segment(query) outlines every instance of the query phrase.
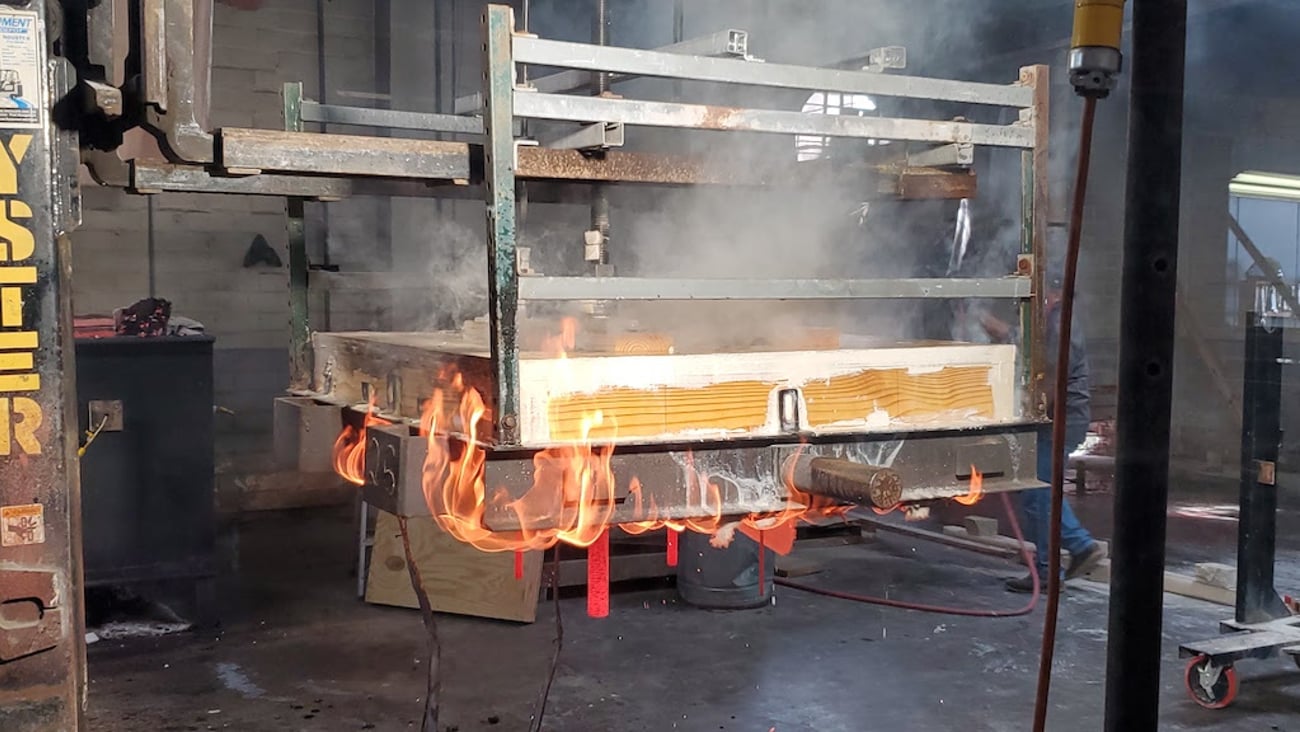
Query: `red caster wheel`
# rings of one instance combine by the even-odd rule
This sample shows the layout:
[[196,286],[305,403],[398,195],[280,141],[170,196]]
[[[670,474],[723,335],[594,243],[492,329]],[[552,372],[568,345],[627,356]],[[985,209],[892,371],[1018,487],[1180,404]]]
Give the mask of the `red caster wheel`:
[[1185,682],[1190,695],[1197,704],[1205,708],[1217,710],[1226,708],[1234,702],[1238,694],[1239,688],[1238,679],[1232,664],[1216,665],[1208,656],[1198,656],[1191,660],[1186,668]]

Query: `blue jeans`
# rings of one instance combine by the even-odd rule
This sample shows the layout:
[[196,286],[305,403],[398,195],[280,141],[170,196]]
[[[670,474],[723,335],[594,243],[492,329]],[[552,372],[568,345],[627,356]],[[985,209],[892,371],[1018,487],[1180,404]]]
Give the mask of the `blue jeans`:
[[[1037,547],[1036,560],[1040,577],[1046,580],[1048,573],[1051,496],[1050,487],[1019,492],[1020,506],[1025,524],[1024,529],[1025,539]],[[1062,547],[1072,555],[1085,551],[1094,543],[1093,537],[1080,523],[1071,508],[1069,502],[1065,501],[1062,506],[1061,527]],[[1039,431],[1037,441],[1037,476],[1040,481],[1050,483],[1052,466],[1051,431],[1049,427]],[[1087,435],[1088,425],[1067,423],[1064,459],[1083,442]]]

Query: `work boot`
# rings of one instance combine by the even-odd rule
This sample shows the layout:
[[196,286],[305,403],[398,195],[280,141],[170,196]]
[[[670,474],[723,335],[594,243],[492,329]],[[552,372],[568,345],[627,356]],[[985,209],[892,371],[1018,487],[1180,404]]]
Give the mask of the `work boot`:
[[1095,569],[1106,555],[1099,543],[1093,542],[1087,549],[1071,556],[1069,567],[1065,574],[1065,580],[1072,580],[1085,576]]
[[1012,592],[1029,594],[1033,591],[1033,579],[1032,575],[1027,575],[1007,580],[1005,584],[1007,590]]

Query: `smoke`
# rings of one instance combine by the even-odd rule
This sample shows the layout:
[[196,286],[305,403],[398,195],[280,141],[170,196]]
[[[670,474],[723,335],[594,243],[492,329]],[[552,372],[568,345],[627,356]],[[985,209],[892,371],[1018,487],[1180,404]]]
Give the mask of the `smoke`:
[[[799,183],[767,189],[698,187],[674,190],[630,188],[613,190],[611,257],[618,274],[674,278],[868,278],[941,277],[949,273],[959,202],[863,202],[871,197],[861,181],[842,180],[834,184]],[[750,31],[750,53],[769,62],[827,65],[864,56],[874,47],[906,46],[911,74],[1010,83],[1022,64],[1048,60],[1060,76],[1063,52],[1047,51],[1038,58],[1001,58],[985,63],[983,50],[999,42],[1007,14],[995,0],[736,0],[732,2],[686,3],[684,35],[690,38],[733,27]],[[806,327],[830,327],[869,339],[947,338],[968,333],[945,301],[621,303],[611,310],[607,328],[668,333],[680,341],[724,347],[766,342]],[[487,313],[482,206],[461,205],[454,215],[431,214],[397,235],[429,246],[427,275],[437,282],[416,321],[421,328],[449,328]],[[979,150],[980,195],[970,203],[970,237],[957,276],[997,276],[1013,272],[1020,247],[1020,171],[1018,151]],[[795,141],[787,137],[628,128],[628,150],[668,150],[701,156],[710,164],[759,172],[788,170],[795,160]],[[584,206],[533,203],[520,225],[521,244],[530,247],[533,268],[548,275],[583,274],[582,233],[590,224]],[[632,98],[671,99],[710,104],[799,111],[808,99],[807,92],[638,79],[614,88]],[[612,43],[627,46],[652,46],[672,43],[672,3],[661,0],[609,0]],[[587,40],[595,3],[584,0],[532,0],[529,30],[550,39]],[[960,115],[978,121],[1006,124],[1014,119],[989,109],[879,98],[880,114],[943,119]],[[896,155],[903,144],[869,149],[835,140],[830,156]],[[461,44],[469,49],[458,78],[475,80],[476,44]],[[1053,189],[1065,190],[1064,161],[1053,159]],[[1066,123],[1054,126],[1054,142],[1071,140],[1075,131]],[[552,308],[535,308],[529,313],[540,316]]]

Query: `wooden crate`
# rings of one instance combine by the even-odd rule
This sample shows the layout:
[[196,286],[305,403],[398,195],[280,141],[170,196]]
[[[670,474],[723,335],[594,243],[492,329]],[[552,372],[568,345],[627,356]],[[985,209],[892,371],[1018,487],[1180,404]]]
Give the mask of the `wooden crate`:
[[[523,579],[514,578],[514,553],[486,553],[460,542],[442,530],[431,517],[408,518],[408,531],[413,557],[433,609],[440,612],[530,623],[535,620],[541,580],[542,552],[525,552]],[[394,515],[380,511],[377,516],[365,598],[368,603],[414,608],[418,606],[410,578],[397,519]]]

